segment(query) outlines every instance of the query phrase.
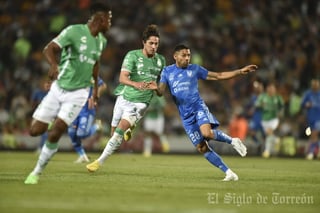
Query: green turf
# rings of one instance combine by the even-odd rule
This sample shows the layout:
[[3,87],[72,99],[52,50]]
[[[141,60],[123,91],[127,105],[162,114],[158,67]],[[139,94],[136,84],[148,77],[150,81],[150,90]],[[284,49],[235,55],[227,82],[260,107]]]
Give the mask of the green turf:
[[[307,161],[303,159],[265,159],[249,157],[245,158],[224,156],[224,160],[240,177],[239,182],[221,182],[224,174],[209,164],[201,155],[155,155],[147,159],[137,154],[114,154],[98,172],[89,174],[86,170],[84,164],[73,164],[76,157],[76,153],[58,153],[49,164],[42,176],[38,185],[24,185],[23,181],[35,164],[37,157],[34,153],[0,152],[0,212],[4,213],[25,212],[23,213],[50,212],[60,213],[67,212],[89,213],[96,212],[126,212],[130,213],[159,212],[181,212],[186,213],[227,212],[231,213],[242,212],[304,212],[319,212],[320,206],[320,161]],[[98,153],[92,153],[91,158],[97,157]],[[273,193],[279,193],[278,197]]]

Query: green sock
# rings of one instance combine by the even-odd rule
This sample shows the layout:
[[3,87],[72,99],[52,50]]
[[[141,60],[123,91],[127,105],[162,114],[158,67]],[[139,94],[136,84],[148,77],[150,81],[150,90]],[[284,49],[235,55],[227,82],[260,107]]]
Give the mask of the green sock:
[[52,150],[53,149],[57,149],[58,147],[58,143],[55,143],[49,142],[47,139],[46,143],[45,143],[48,148]]
[[116,128],[115,131],[117,133],[122,136],[123,136],[125,131],[119,128]]

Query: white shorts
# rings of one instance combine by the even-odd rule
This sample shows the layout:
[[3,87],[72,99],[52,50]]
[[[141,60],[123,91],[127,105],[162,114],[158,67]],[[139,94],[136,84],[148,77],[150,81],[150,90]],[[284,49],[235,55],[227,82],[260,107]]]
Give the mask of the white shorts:
[[164,131],[164,125],[165,121],[164,116],[158,116],[158,117],[153,119],[151,118],[145,117],[144,120],[143,124],[144,126],[144,130],[148,132],[153,132],[159,135],[161,135]]
[[41,121],[45,123],[49,123],[53,121],[57,116],[61,119],[69,126],[73,122],[80,112],[82,108],[85,104],[88,98],[89,94],[89,87],[87,88],[79,89],[71,91],[64,90],[59,87],[55,80],[52,84],[50,89],[48,93],[41,102],[33,114],[33,118],[37,120]]
[[143,116],[148,106],[146,103],[136,103],[125,100],[121,95],[117,97],[114,107],[113,111],[113,115],[111,123],[111,126],[114,127],[118,126],[119,123],[121,119],[133,118],[134,122],[134,123],[138,123],[138,122]]
[[279,124],[279,119],[277,118],[272,119],[267,121],[262,121],[261,123],[263,127],[263,128],[266,132],[268,129],[274,130],[273,131],[277,128]]

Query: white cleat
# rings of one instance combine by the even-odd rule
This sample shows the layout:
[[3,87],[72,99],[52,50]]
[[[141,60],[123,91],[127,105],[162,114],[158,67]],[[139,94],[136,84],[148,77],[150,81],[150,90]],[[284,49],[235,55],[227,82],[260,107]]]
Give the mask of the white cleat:
[[236,151],[243,157],[246,156],[247,152],[247,148],[246,147],[239,138],[232,138],[232,140],[231,144]]
[[78,164],[82,163],[86,163],[90,162],[89,158],[85,155],[81,155],[83,156],[79,156],[79,158],[75,161],[73,162]]
[[224,179],[222,180],[225,181],[238,181],[239,179],[237,175],[238,174],[236,174],[232,171],[229,169],[226,171],[226,175]]

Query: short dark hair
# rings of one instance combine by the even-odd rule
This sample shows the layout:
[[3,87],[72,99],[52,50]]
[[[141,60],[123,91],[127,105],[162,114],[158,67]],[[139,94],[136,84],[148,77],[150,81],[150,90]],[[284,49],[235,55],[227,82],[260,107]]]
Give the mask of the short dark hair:
[[160,35],[157,25],[153,24],[149,24],[151,25],[148,25],[145,29],[142,34],[142,40],[145,42],[150,38],[148,37],[155,36],[159,38],[160,38]]
[[178,44],[174,49],[174,53],[184,49],[191,49],[189,47],[184,44]]
[[96,3],[91,4],[90,9],[90,15],[92,15],[98,12],[107,12],[111,10],[109,6],[105,4],[100,2],[96,2]]

